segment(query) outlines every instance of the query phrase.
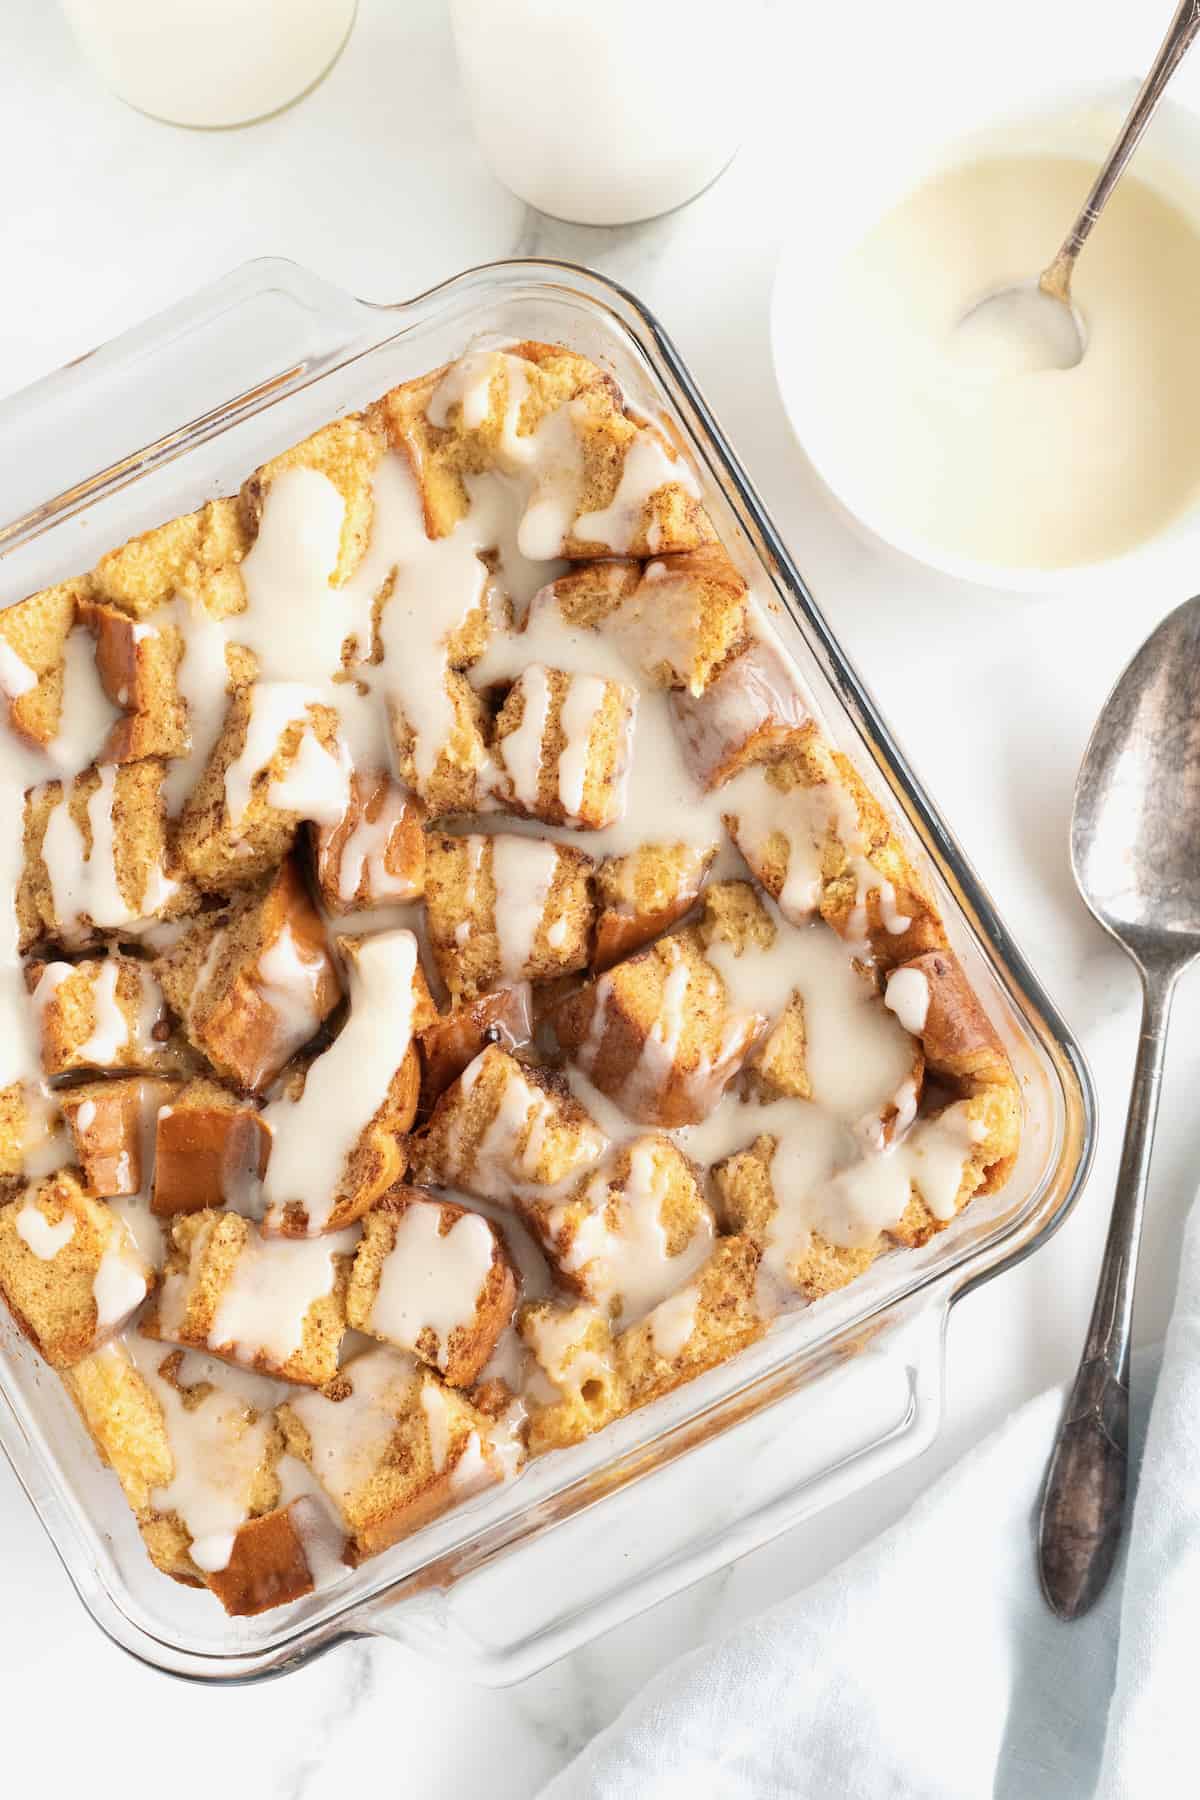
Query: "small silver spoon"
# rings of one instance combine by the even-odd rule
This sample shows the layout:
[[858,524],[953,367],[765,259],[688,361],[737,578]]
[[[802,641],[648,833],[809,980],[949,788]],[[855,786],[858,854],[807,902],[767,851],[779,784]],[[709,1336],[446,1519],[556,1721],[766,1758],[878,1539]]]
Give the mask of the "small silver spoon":
[[990,291],[969,307],[959,325],[960,353],[999,368],[1011,367],[1014,372],[1038,369],[1068,369],[1080,363],[1086,347],[1085,323],[1069,296],[1076,259],[1140,141],[1174,72],[1200,29],[1200,0],[1181,0],[1153,63],[1134,101],[1117,138],[1100,169],[1078,215],[1053,261],[1036,279]]
[[1199,595],[1176,609],[1143,645],[1109,696],[1093,732],[1077,782],[1071,828],[1071,860],[1079,892],[1098,921],[1134,959],[1144,985],[1142,1025],[1112,1215],[1084,1352],[1048,1468],[1040,1518],[1039,1564],[1044,1595],[1060,1618],[1074,1619],[1095,1603],[1111,1570],[1122,1528],[1128,1454],[1128,1374],[1135,1275],[1171,1004],[1178,975],[1200,952],[1200,602]]

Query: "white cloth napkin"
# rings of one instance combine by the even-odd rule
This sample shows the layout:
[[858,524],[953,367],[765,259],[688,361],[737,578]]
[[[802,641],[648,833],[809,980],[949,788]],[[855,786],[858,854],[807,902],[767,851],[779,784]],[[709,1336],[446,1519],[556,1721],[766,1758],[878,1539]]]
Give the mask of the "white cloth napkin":
[[1069,1626],[1052,1618],[1038,1590],[1033,1548],[1039,1487],[1064,1396],[1058,1389],[1035,1399],[924,1495],[900,1523],[816,1584],[666,1670],[544,1790],[542,1800],[879,1800],[1163,1800],[1200,1794],[1196,1739],[1200,1707],[1200,1203],[1186,1226],[1174,1312],[1163,1349],[1134,1360],[1132,1424],[1136,1498],[1122,1553],[1104,1598],[1088,1616]]

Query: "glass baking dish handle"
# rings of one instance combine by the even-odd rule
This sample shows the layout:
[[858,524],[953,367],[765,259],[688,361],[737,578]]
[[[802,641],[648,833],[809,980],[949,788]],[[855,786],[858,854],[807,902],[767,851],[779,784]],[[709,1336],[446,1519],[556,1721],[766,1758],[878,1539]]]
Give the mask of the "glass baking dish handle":
[[735,1560],[922,1453],[935,1437],[941,1411],[944,1327],[948,1307],[943,1297],[881,1333],[852,1360],[669,1464],[654,1470],[527,1544],[517,1546],[446,1586],[368,1608],[354,1620],[361,1633],[389,1637],[427,1659],[448,1663],[468,1679],[497,1688],[518,1682]]

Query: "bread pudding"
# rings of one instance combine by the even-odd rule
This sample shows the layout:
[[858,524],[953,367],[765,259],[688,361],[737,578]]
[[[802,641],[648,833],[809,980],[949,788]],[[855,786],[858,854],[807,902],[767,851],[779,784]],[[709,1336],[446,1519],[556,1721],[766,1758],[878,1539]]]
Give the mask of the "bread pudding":
[[528,1459],[564,1450],[750,1345],[788,1310],[818,1303],[884,1257],[923,1243],[1009,1174],[1022,1126],[1018,1087],[1000,1042],[948,944],[928,883],[822,720],[757,596],[719,541],[673,438],[628,407],[611,376],[562,346],[525,342],[473,349],[262,465],[240,488],[111,551],[89,572],[0,612],[8,927],[0,977],[0,1290],[16,1325],[61,1378],[160,1570],[243,1616],[294,1601],[479,1491],[518,1478]]

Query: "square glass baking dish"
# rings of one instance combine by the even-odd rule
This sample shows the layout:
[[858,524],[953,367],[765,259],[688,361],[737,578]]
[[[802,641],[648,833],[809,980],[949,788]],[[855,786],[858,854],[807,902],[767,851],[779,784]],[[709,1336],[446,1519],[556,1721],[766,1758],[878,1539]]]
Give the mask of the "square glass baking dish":
[[1061,1223],[1084,1182],[1093,1149],[1094,1101],[1082,1057],[831,633],[716,421],[660,325],[632,296],[596,273],[564,264],[518,260],[471,270],[410,301],[383,307],[355,300],[289,262],[257,261],[0,404],[6,467],[5,522],[0,523],[0,605],[89,566],[107,547],[237,485],[252,468],[330,418],[457,354],[479,333],[565,341],[612,371],[636,408],[666,418],[694,461],[713,520],[735,559],[770,603],[835,739],[850,755],[932,871],[950,936],[1005,1043],[1022,1085],[1026,1119],[1019,1162],[1004,1189],[971,1207],[921,1251],[890,1253],[848,1289],[778,1321],[761,1344],[574,1449],[540,1458],[513,1485],[479,1496],[309,1599],[252,1620],[228,1620],[210,1595],[180,1587],[153,1570],[112,1476],[101,1469],[59,1383],[6,1321],[0,1328],[0,1441],[88,1611],[109,1637],[146,1662],[182,1677],[221,1682],[279,1674],[353,1635],[386,1635],[496,1685],[521,1678],[918,1453],[938,1429],[945,1317],[958,1296],[1026,1255]]

